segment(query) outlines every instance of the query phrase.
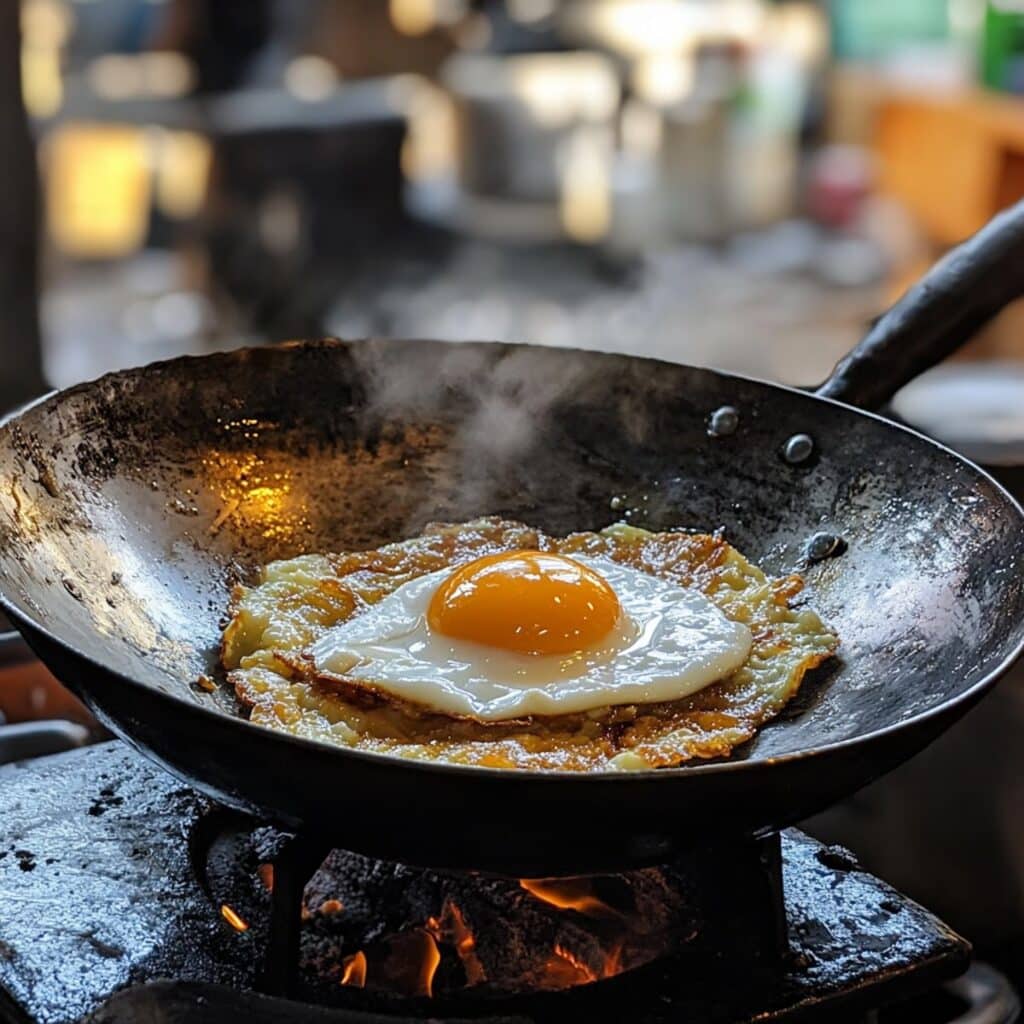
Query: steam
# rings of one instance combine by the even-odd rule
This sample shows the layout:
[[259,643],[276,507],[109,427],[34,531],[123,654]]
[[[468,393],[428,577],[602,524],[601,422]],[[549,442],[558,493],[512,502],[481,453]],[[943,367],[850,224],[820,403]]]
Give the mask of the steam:
[[[440,347],[428,342],[410,342],[397,349],[372,341],[354,345],[353,356],[368,383],[367,415],[383,422],[442,420],[456,424],[450,447],[455,455],[437,483],[442,505],[497,512],[494,502],[514,488],[524,475],[561,473],[568,488],[577,474],[579,453],[552,445],[551,427],[557,411],[564,414],[567,402],[614,402],[622,433],[640,443],[650,434],[649,401],[631,385],[629,364],[617,359],[608,361],[593,353],[537,347],[520,348],[461,343]],[[656,375],[644,373],[643,380],[653,380]]]

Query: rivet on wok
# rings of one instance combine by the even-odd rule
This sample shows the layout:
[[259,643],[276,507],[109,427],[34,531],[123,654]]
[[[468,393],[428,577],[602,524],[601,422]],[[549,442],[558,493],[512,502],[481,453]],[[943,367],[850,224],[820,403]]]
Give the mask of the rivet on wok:
[[847,547],[842,537],[822,531],[811,536],[806,543],[804,551],[806,560],[811,563],[821,561],[833,555],[841,554]]
[[727,405],[719,408],[710,415],[708,422],[707,432],[709,436],[714,437],[728,436],[735,432],[739,424],[739,414],[737,408]]
[[791,464],[798,464],[807,460],[811,455],[814,449],[814,442],[809,435],[800,433],[792,436],[785,444],[783,454],[785,460]]

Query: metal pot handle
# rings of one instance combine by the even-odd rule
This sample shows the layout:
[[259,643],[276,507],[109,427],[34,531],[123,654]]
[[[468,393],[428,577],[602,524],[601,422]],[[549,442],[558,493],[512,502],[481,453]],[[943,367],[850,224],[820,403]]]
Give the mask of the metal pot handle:
[[861,343],[839,362],[816,394],[867,409],[877,409],[913,378],[944,359],[971,338],[975,332],[1012,301],[1024,295],[1024,200],[1000,213],[971,238],[947,254],[885,314],[876,323]]

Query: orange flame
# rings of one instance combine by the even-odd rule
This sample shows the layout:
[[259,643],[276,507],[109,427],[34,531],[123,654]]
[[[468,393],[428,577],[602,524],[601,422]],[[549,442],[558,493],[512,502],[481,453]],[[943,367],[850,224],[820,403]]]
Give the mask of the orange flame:
[[273,864],[269,863],[261,863],[257,869],[258,876],[265,889],[269,892],[273,892],[274,882],[274,871]]
[[365,955],[361,950],[342,960],[342,973],[340,984],[360,988],[365,987],[367,971],[367,960]]
[[575,956],[572,951],[561,945],[556,944],[554,948],[554,956],[546,963],[546,970],[549,978],[553,983],[553,987],[560,988],[566,988],[598,980],[598,975],[589,967]]
[[427,918],[426,929],[436,942],[447,942],[453,945],[464,967],[468,987],[486,981],[486,972],[476,952],[476,940],[459,907],[447,898],[442,907],[440,918],[433,917]]
[[623,940],[610,950],[603,968],[601,975],[602,978],[609,978],[621,973],[625,970],[625,966],[623,962],[623,957],[625,941]]
[[608,952],[599,971],[595,971],[592,967],[577,957],[568,947],[557,943],[554,948],[554,953],[545,966],[548,979],[554,988],[566,988],[612,977],[623,971],[623,943],[619,943]]
[[225,904],[220,907],[221,916],[238,932],[244,932],[248,930],[249,924],[232,908],[229,905]]
[[591,879],[585,878],[566,878],[564,879],[521,879],[519,883],[522,888],[538,899],[560,909],[573,910],[590,917],[599,918],[618,918],[622,915],[613,908],[593,895]]
[[423,947],[421,968],[418,979],[417,989],[413,995],[431,997],[433,994],[433,980],[441,960],[441,956],[436,941],[428,931],[417,929],[416,934],[422,937]]

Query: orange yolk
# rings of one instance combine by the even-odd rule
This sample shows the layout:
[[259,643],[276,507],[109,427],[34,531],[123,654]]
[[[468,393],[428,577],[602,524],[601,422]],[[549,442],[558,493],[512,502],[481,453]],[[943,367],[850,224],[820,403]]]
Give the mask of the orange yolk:
[[433,594],[428,611],[429,628],[451,637],[521,653],[540,655],[558,655],[578,652],[602,640],[614,627],[620,615],[620,604],[612,587],[593,570],[567,557],[538,551],[518,551],[479,558],[454,571]]

